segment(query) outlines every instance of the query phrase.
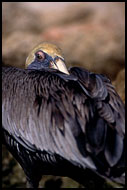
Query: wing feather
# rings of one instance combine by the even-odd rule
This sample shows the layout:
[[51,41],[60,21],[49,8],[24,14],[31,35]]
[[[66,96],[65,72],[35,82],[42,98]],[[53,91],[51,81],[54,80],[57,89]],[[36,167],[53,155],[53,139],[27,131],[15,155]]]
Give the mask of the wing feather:
[[[3,127],[13,136],[18,140],[19,136],[23,140],[19,142],[26,147],[28,143],[28,149],[33,148],[33,152],[36,149],[43,151],[44,150],[51,152],[60,154],[60,155],[69,160],[80,162],[85,167],[87,160],[82,155],[80,151],[77,146],[77,142],[75,140],[76,135],[78,136],[82,130],[77,128],[81,128],[85,129],[81,115],[80,110],[81,105],[84,104],[87,98],[84,94],[82,99],[81,97],[82,91],[76,81],[76,77],[69,77],[58,75],[53,74],[49,71],[44,70],[40,71],[32,71],[14,68],[4,68],[2,76],[3,78],[3,87],[2,91],[3,95]],[[89,108],[82,106],[82,115],[86,115],[86,119],[88,119],[89,112]],[[79,115],[79,122],[76,121],[76,116]],[[7,83],[9,87],[5,87]],[[73,127],[69,126],[73,123]],[[83,123],[83,127],[79,126]],[[8,92],[11,94],[8,96]],[[72,101],[70,101],[70,96],[71,98]],[[93,167],[95,167],[93,162]],[[9,120],[9,123],[6,122]],[[76,87],[74,90],[74,86]]]
[[[114,166],[120,159],[122,155],[124,147],[123,138],[124,140],[125,128],[125,113],[124,104],[112,85],[111,82],[106,76],[98,74],[91,73],[86,70],[81,68],[74,67],[69,70],[72,75],[77,76],[79,80],[79,85],[81,82],[81,86],[85,93],[91,98],[92,98],[93,103],[95,106],[95,114],[96,112],[98,118],[101,118],[98,120],[92,120],[92,122],[89,118],[89,123],[86,127],[87,131],[86,133],[88,137],[89,141],[88,148],[91,149],[95,149],[93,150],[96,154],[101,151],[99,150],[104,150],[104,154],[106,159],[110,166]],[[89,105],[89,108],[93,109],[93,107]],[[90,146],[92,143],[92,147]],[[91,121],[92,123],[94,121],[92,125]]]
[[[68,160],[89,168],[96,170],[97,166],[94,161],[95,156],[99,161],[103,166],[103,160],[99,160],[101,154],[103,154],[107,162],[110,166],[114,166],[120,160],[123,150],[123,142],[125,126],[124,123],[124,106],[120,98],[111,84],[109,79],[102,75],[99,75],[92,73],[80,68],[74,67],[69,70],[70,76],[61,73],[61,72],[49,69],[49,70],[42,69],[41,71],[35,71],[12,68],[3,68],[2,78],[3,76],[2,84],[3,88],[2,91],[3,101],[2,105],[3,123],[3,128],[9,132],[13,136],[23,145],[34,151],[38,150],[43,151],[43,150],[58,154]],[[116,150],[116,146],[119,146],[120,151]],[[110,139],[111,132],[113,136],[113,140]],[[112,147],[111,149],[109,141],[113,143]]]

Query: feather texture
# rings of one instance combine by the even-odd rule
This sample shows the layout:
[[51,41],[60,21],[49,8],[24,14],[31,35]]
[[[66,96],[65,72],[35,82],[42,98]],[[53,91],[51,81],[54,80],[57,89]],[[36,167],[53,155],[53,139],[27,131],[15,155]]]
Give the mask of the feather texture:
[[[76,67],[70,68],[70,76],[54,69],[43,69],[38,71],[32,70],[27,70],[15,68],[4,68],[2,70],[2,123],[4,131],[8,133],[20,146],[16,149],[20,149],[23,147],[29,152],[33,152],[32,154],[36,153],[35,159],[42,160],[43,162],[56,163],[58,154],[59,159],[63,159],[70,163],[82,168],[87,168],[105,177],[109,177],[112,174],[107,172],[114,167],[119,167],[120,160],[123,154],[124,146],[124,134],[125,130],[124,115],[124,106],[120,98],[116,92],[109,79],[105,76],[92,73],[84,69]],[[29,160],[34,159],[30,155]],[[23,160],[23,168],[26,163]],[[16,159],[21,159],[20,156]]]

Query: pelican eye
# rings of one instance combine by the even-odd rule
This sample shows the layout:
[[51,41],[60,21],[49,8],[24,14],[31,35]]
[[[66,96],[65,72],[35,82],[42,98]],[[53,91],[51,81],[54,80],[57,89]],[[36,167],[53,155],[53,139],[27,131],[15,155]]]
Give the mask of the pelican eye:
[[36,55],[35,53],[37,59],[40,61],[42,61],[46,58],[45,57],[44,51],[43,53],[40,49],[37,53],[36,51]]

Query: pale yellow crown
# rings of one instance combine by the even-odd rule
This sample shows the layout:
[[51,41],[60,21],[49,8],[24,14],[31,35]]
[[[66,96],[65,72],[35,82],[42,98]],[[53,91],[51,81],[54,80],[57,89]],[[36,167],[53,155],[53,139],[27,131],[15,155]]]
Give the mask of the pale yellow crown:
[[35,47],[29,54],[26,60],[25,67],[27,68],[29,64],[30,64],[34,61],[35,57],[35,53],[39,50],[41,50],[49,55],[53,58],[57,56],[62,57],[60,58],[64,59],[62,53],[61,49],[55,45],[47,42],[44,42],[40,44]]

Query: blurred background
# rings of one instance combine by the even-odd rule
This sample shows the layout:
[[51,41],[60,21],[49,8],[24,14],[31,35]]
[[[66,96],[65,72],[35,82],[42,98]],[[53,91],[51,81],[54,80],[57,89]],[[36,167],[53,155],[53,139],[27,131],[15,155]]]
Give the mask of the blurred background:
[[[125,102],[125,2],[46,2],[3,2],[2,5],[2,65],[14,66],[24,68],[26,58],[29,52],[38,44],[44,41],[53,42],[61,48],[65,57],[67,67],[74,66],[78,66],[83,67],[93,72],[106,74],[111,79],[123,101]],[[2,164],[3,175],[2,182],[2,188],[11,187],[25,187],[25,176],[21,168],[8,152],[3,145]],[[51,176],[44,176],[39,186],[56,188],[57,187],[78,187],[82,188],[83,186],[68,178],[55,177]],[[105,187],[110,187],[110,184],[117,188],[116,184],[105,183]]]

